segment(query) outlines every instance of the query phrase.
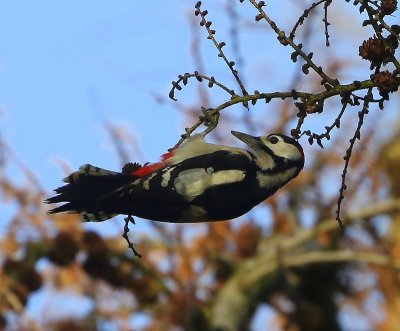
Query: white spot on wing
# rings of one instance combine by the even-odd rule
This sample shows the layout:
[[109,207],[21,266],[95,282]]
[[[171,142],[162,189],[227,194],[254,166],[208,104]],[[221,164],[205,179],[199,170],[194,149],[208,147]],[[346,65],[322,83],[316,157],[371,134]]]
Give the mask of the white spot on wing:
[[182,171],[174,181],[174,185],[178,193],[183,196],[186,200],[190,201],[203,192],[209,186],[210,176],[205,169],[201,168],[191,169]]
[[[144,189],[147,190],[148,190],[151,188],[149,187],[150,181],[157,173],[154,173],[150,175],[147,179],[143,181],[143,185],[142,183]],[[136,183],[137,182],[133,183],[136,184]]]
[[241,170],[224,170],[222,171],[218,171],[212,174],[211,177],[211,186],[214,186],[242,181],[245,177],[245,172]]
[[161,185],[163,187],[167,187],[171,178],[171,172],[175,169],[172,167],[170,168],[166,168],[162,176],[162,180]]
[[[134,185],[135,186],[138,185],[141,179],[137,179],[132,183],[134,184],[128,185],[133,188],[129,189],[129,194],[132,194],[135,189]],[[122,187],[118,190],[123,190],[126,188]]]
[[178,193],[184,197],[187,201],[191,201],[204,192],[210,187],[219,185],[228,184],[241,181],[245,178],[245,172],[240,170],[223,170],[215,172],[211,172],[210,169],[198,168],[182,171],[179,175],[174,181],[174,185]]

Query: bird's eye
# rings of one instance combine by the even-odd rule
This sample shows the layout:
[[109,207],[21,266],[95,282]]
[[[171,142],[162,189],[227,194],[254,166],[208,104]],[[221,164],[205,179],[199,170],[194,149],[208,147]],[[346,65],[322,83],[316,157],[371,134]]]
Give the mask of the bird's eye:
[[276,136],[270,136],[268,139],[270,143],[275,144],[279,142],[279,138]]

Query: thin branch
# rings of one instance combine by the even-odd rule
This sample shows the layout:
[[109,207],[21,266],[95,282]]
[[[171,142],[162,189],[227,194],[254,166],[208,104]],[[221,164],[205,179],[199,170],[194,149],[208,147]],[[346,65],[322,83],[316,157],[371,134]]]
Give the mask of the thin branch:
[[324,16],[323,20],[324,24],[325,32],[324,31],[325,37],[325,42],[327,47],[331,46],[330,45],[329,38],[329,32],[328,27],[330,24],[328,21],[328,8],[329,6],[332,2],[332,0],[326,0],[324,6]]
[[[325,132],[324,132],[320,134],[314,133],[309,130],[304,131],[303,134],[309,137],[309,141],[310,145],[312,144],[314,140],[316,140],[319,146],[323,147],[322,145],[322,141],[323,139],[330,140],[330,135],[332,131],[336,128],[338,129],[340,128],[342,116],[343,116],[347,107],[348,103],[343,103],[342,107],[339,113],[331,125],[327,126],[325,126]],[[299,121],[297,126],[295,130],[300,133],[301,124],[303,124]]]
[[371,96],[372,98],[372,87],[370,87],[366,95],[367,97],[364,103],[362,109],[358,114],[359,118],[357,126],[352,138],[350,140],[350,144],[348,148],[344,157],[345,163],[342,173],[341,178],[341,185],[339,191],[339,195],[337,203],[336,215],[336,219],[338,222],[341,228],[343,228],[343,222],[341,218],[341,208],[342,202],[344,198],[344,193],[347,188],[346,183],[346,177],[353,149],[356,141],[361,139],[361,129],[363,125],[365,116],[369,113],[369,104],[368,97]]
[[223,84],[216,80],[214,76],[209,77],[209,76],[202,74],[201,74],[197,71],[193,72],[195,73],[186,73],[182,75],[178,75],[178,80],[172,82],[172,87],[169,93],[169,98],[174,99],[172,100],[177,101],[175,94],[176,90],[180,90],[183,88],[178,84],[182,83],[185,87],[187,84],[189,79],[192,78],[196,78],[197,82],[201,82],[204,80],[208,81],[208,87],[211,88],[215,85],[219,87],[226,92],[231,96],[236,96],[236,94],[234,90],[230,89]]
[[221,57],[226,64],[229,68],[240,88],[243,96],[248,94],[245,88],[243,83],[240,78],[238,72],[234,67],[236,62],[229,60],[222,49],[227,43],[223,42],[219,43],[216,39],[215,36],[215,30],[211,29],[212,22],[206,19],[208,12],[207,10],[201,11],[201,1],[198,1],[195,6],[196,10],[194,11],[196,16],[200,15],[201,18],[200,25],[205,27],[208,33],[207,39],[211,40],[218,51],[218,57]]
[[311,11],[316,8],[321,4],[326,2],[328,0],[320,0],[320,1],[313,3],[309,8],[305,9],[303,13],[299,18],[292,29],[289,35],[289,38],[293,40],[294,40],[295,35],[296,31],[300,25],[302,25],[307,17],[308,17]]
[[[287,37],[284,31],[279,28],[276,24],[266,13],[258,3],[254,0],[249,0],[250,3],[259,11],[259,15],[256,16],[256,21],[264,19],[274,31],[277,35],[280,42],[283,46],[290,45],[294,49],[296,54],[300,55],[306,63],[304,68],[312,68],[322,79],[321,84],[329,83],[333,87],[339,85],[339,81],[330,77],[323,71],[322,67],[318,66],[312,61],[311,56],[303,52],[301,48],[302,46],[301,44],[297,45],[293,40]],[[302,70],[307,73],[305,69]]]
[[[257,91],[253,94],[249,94],[245,96],[235,96],[230,100],[225,102],[213,109],[209,109],[209,115],[213,116],[223,110],[239,103],[250,102],[255,105],[258,100],[265,100],[267,103],[274,99],[278,98],[283,100],[287,98],[299,99],[304,100],[310,104],[319,102],[333,96],[352,92],[358,90],[369,88],[374,86],[374,83],[370,80],[366,80],[364,81],[359,81],[344,85],[339,85],[332,89],[315,94],[304,92],[295,91],[281,92],[261,93]],[[186,139],[198,128],[204,123],[205,119],[202,115],[201,118],[193,125],[185,129],[185,133],[181,135],[181,138],[175,146],[176,147],[178,146]],[[400,78],[397,79],[400,83]]]

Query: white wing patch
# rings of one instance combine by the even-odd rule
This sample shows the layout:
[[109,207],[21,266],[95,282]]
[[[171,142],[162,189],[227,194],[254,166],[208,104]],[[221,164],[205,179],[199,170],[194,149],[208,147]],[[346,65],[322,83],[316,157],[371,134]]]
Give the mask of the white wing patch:
[[245,177],[245,172],[241,170],[224,170],[222,171],[218,171],[212,174],[211,177],[211,186],[215,186],[225,184],[242,181]]
[[182,171],[174,181],[174,185],[177,192],[184,197],[187,201],[191,201],[211,187],[219,185],[228,184],[242,181],[245,177],[245,172],[241,170],[223,170],[215,172],[213,168],[196,168]]
[[202,155],[210,154],[214,152],[221,151],[227,151],[231,153],[244,155],[251,160],[250,153],[245,150],[222,145],[208,143],[204,141],[204,137],[200,134],[196,134],[188,139],[180,146],[174,151],[174,155],[166,160],[167,165],[172,165],[177,164],[187,159],[195,157]]
[[162,180],[161,185],[163,187],[167,187],[171,178],[171,173],[174,169],[174,167],[170,167],[172,168],[166,168],[163,170],[164,172],[162,176]]

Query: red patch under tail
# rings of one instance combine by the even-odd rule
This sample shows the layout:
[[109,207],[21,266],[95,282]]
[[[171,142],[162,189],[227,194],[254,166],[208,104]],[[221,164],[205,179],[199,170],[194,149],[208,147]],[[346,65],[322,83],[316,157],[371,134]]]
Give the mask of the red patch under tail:
[[172,149],[166,153],[161,156],[161,161],[154,163],[150,163],[146,164],[138,169],[135,170],[130,174],[134,176],[142,177],[146,176],[166,166],[165,161],[167,160],[174,155],[174,150]]

